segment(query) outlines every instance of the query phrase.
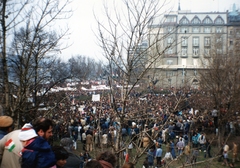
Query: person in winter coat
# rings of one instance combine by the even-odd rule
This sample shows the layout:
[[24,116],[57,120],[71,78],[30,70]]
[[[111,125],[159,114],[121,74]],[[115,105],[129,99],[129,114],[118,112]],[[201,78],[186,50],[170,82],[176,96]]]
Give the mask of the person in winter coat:
[[7,134],[12,131],[13,131],[13,130],[14,126],[13,128],[14,123],[12,118],[8,116],[0,116],[0,139],[1,139]]
[[143,138],[143,147],[145,148],[149,145],[150,141],[149,137],[145,136]]
[[68,157],[69,157],[69,154],[65,148],[61,146],[53,146],[53,148],[52,148],[54,152],[56,160],[56,164],[55,167],[52,168],[64,168],[65,164],[66,165]]
[[148,161],[149,168],[153,168],[155,155],[154,153],[154,149],[152,148],[150,148],[147,153]]
[[176,146],[178,150],[178,155],[181,155],[183,151],[184,147],[184,141],[183,143],[182,138],[179,138],[179,140],[176,145]]
[[80,157],[80,156],[77,155],[72,152],[72,151],[74,144],[72,139],[68,137],[69,138],[65,137],[67,138],[62,138],[60,141],[60,145],[64,147],[68,153],[67,163],[65,164],[63,168],[79,168],[81,164],[81,160],[82,161]]
[[24,125],[19,133],[18,137],[24,147],[21,152],[22,156],[22,160],[21,167],[24,168],[45,168],[54,166],[56,162],[55,155],[51,148],[51,147],[47,141],[42,137],[38,136],[30,123],[28,123]]
[[190,162],[190,155],[191,151],[190,146],[191,145],[187,144],[184,149],[185,161],[188,165]]
[[21,165],[19,161],[21,157],[20,152],[21,151],[23,147],[21,142],[20,141],[18,137],[19,133],[22,130],[16,130],[14,131],[13,131],[4,136],[0,141],[0,156],[2,157],[0,160],[0,167],[3,168],[21,168]]
[[192,147],[194,148],[198,148],[198,143],[199,145],[198,138],[198,134],[196,132],[192,137]]
[[176,158],[175,149],[175,145],[173,141],[170,141],[170,152],[174,160]]
[[91,134],[87,134],[86,139],[86,150],[88,151],[92,151],[93,145],[93,136]]
[[237,159],[239,162],[238,154],[238,146],[235,141],[234,143],[233,141],[233,146],[232,153],[233,151],[232,156],[232,161],[234,164]]
[[205,149],[206,137],[204,133],[203,133],[199,136],[198,141],[199,143],[202,151],[205,150],[207,149]]
[[102,142],[101,140],[102,146],[105,150],[106,149],[108,145],[107,146],[108,142],[108,136],[106,132],[104,132],[104,134],[102,136]]
[[103,167],[104,168],[111,168],[115,167],[116,161],[117,161],[115,155],[112,153],[108,151],[101,153],[97,158],[97,159],[101,164]]
[[206,145],[206,153],[204,155],[205,159],[206,158],[207,154],[209,158],[213,157],[211,155],[211,145],[208,139],[206,141],[205,147]]

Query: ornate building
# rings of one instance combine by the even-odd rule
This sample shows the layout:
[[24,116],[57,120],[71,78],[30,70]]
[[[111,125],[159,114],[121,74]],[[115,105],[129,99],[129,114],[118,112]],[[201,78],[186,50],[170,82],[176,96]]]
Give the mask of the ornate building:
[[[179,5],[179,10],[171,12],[155,20],[149,27],[149,43],[151,47],[152,38],[155,38],[157,29],[162,40],[161,47],[164,51],[161,58],[154,65],[151,70],[152,75],[154,71],[154,77],[159,79],[157,85],[164,88],[169,87],[184,87],[186,86],[196,88],[198,87],[198,71],[208,67],[208,58],[214,55],[224,55],[229,54],[229,46],[233,45],[233,37],[237,37],[233,34],[239,32],[240,25],[239,19],[240,15],[234,6],[231,12],[194,12],[181,10]],[[240,44],[235,40],[234,44]]]

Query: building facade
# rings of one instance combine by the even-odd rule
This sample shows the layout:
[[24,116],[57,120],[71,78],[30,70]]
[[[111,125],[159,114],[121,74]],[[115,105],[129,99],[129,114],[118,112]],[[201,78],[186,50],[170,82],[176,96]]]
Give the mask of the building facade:
[[208,59],[214,55],[225,55],[229,53],[229,45],[233,45],[232,38],[235,37],[233,33],[239,32],[238,31],[240,23],[238,19],[240,15],[238,11],[234,8],[229,12],[195,12],[179,10],[166,14],[161,18],[153,23],[149,28],[149,40],[150,46],[155,36],[157,31],[159,32],[158,36],[160,36],[162,40],[161,44],[162,54],[161,59],[151,68],[151,73],[155,72],[155,77],[160,79],[157,85],[164,88],[169,87],[186,87],[198,88],[198,71],[207,68],[209,63]]

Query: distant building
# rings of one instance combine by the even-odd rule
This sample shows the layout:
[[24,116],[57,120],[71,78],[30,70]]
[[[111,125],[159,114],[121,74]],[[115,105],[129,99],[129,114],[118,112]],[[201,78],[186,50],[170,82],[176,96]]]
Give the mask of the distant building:
[[160,79],[157,85],[164,88],[169,87],[184,87],[186,86],[194,88],[198,88],[198,71],[207,67],[209,57],[214,54],[219,55],[224,55],[229,54],[229,50],[234,49],[233,44],[240,44],[239,42],[234,41],[235,36],[240,33],[240,13],[237,11],[235,5],[231,11],[221,12],[195,12],[180,10],[180,5],[177,11],[173,11],[165,14],[163,18],[156,19],[149,27],[150,31],[149,38],[149,47],[155,37],[158,30],[158,35],[163,39],[159,45],[162,49],[166,49],[163,53],[161,58],[152,66],[150,76],[154,71],[154,78]]

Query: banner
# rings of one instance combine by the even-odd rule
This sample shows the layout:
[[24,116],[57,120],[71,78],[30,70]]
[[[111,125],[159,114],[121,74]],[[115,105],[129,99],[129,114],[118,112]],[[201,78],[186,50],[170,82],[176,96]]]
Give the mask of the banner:
[[97,95],[92,95],[92,101],[100,101],[100,94],[95,94]]

